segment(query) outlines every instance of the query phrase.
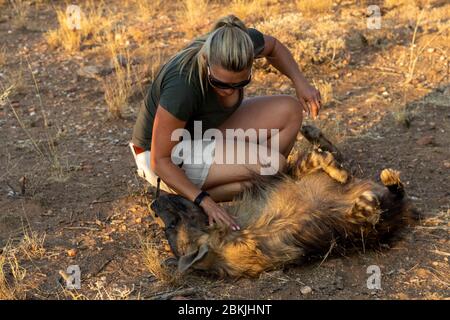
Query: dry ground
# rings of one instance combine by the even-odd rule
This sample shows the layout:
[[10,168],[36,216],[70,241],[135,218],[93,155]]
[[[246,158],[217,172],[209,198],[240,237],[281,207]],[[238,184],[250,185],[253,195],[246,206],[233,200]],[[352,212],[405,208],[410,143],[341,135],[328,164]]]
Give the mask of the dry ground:
[[[204,8],[201,1],[185,1],[186,7],[180,7],[180,1],[152,1],[115,1],[79,2],[85,14],[82,31],[74,33],[59,26],[56,10],[66,10],[63,1],[16,1],[0,1],[0,249],[0,298],[35,299],[136,299],[161,298],[156,294],[181,289],[176,295],[216,299],[450,299],[450,85],[449,81],[450,5],[447,1],[379,1],[383,15],[381,30],[368,30],[366,24],[367,1],[318,1],[316,6],[305,6],[303,2],[266,0],[240,1],[211,1]],[[135,175],[132,157],[127,147],[136,115],[144,94],[159,64],[189,41],[193,35],[206,31],[215,19],[233,11],[248,24],[277,37],[289,47],[309,79],[314,80],[328,100],[316,123],[352,158],[358,161],[363,176],[376,178],[382,168],[391,167],[400,170],[410,195],[422,213],[419,225],[407,231],[403,239],[391,247],[313,262],[308,265],[264,274],[258,279],[228,280],[193,273],[179,280],[154,267],[155,255],[163,259],[169,256],[162,232],[152,219],[149,209],[153,191]],[[261,60],[255,70],[255,79],[246,91],[247,96],[277,94],[295,94],[288,81]],[[82,272],[82,289],[77,291],[65,290],[60,274],[70,265],[79,265]],[[366,288],[366,267],[377,264],[382,270],[382,290],[373,291]],[[313,292],[300,293],[308,285]]]

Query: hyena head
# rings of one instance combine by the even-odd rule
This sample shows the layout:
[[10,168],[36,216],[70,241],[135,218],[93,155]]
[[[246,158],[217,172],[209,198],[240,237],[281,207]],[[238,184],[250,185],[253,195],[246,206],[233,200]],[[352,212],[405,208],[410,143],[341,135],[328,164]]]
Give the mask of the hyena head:
[[151,209],[159,215],[156,217],[162,220],[165,233],[172,251],[179,259],[178,264],[178,268],[182,273],[191,267],[200,270],[214,270],[219,259],[216,253],[211,249],[210,242],[211,238],[210,227],[208,227],[208,218],[201,208],[190,201],[180,196],[171,194],[159,196],[151,205]]

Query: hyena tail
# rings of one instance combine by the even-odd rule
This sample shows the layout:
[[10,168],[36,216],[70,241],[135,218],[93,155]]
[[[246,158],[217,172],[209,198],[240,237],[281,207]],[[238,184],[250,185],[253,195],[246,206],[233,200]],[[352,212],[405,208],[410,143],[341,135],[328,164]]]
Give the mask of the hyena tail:
[[404,186],[400,179],[400,172],[392,169],[385,169],[381,171],[380,177],[383,184],[383,185],[387,187],[389,191],[401,199],[404,198],[405,194]]

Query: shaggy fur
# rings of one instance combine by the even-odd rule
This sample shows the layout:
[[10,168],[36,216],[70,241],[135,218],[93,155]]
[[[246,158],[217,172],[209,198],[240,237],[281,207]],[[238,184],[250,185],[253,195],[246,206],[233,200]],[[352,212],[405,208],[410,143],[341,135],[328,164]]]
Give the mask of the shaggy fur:
[[224,276],[240,277],[245,276],[256,276],[266,270],[277,268],[287,264],[300,263],[314,255],[325,254],[331,250],[342,250],[347,247],[369,247],[388,237],[409,222],[414,212],[406,198],[404,188],[397,171],[386,169],[382,171],[380,177],[383,185],[367,180],[354,178],[338,163],[330,152],[316,149],[298,161],[290,171],[293,176],[281,175],[266,177],[256,177],[252,186],[226,210],[235,216],[241,231],[232,231],[228,228],[212,227],[207,226],[207,219],[201,209],[182,197],[174,195],[163,196],[154,201],[152,208],[164,223],[167,238],[175,255],[179,257],[179,270],[184,271],[190,268],[205,270]]

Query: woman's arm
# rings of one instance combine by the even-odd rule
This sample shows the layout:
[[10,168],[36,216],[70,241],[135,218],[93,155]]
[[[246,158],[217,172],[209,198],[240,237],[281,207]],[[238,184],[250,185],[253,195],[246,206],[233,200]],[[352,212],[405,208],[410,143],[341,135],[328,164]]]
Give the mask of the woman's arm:
[[312,114],[315,119],[318,114],[321,104],[321,100],[320,93],[317,89],[310,85],[300,70],[296,62],[288,48],[275,38],[264,34],[265,46],[261,55],[265,57],[269,62],[273,66],[282,73],[291,79],[295,87],[298,98],[305,111]]
[[[177,191],[177,193],[192,201],[197,197],[201,190],[197,187],[188,179],[183,170],[173,163],[171,159],[171,151],[179,141],[171,141],[172,132],[177,129],[185,127],[186,122],[178,119],[162,107],[158,106],[154,121],[152,136],[151,157],[150,161],[151,169],[168,185]],[[239,229],[239,227],[232,218],[228,215],[224,209],[216,204],[210,197],[206,197],[200,204],[209,218],[211,224],[214,220],[218,223],[223,223],[235,229]]]

